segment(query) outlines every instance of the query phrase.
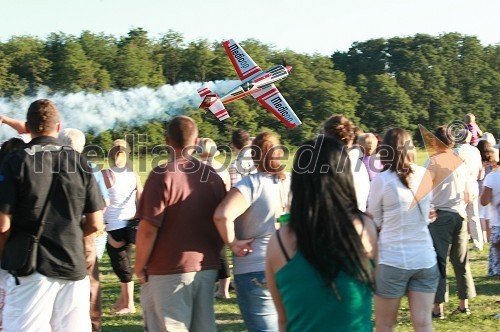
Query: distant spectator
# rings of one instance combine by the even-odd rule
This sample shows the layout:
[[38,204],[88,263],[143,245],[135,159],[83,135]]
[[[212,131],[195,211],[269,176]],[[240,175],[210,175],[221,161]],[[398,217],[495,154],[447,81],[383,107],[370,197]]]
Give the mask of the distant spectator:
[[363,153],[362,160],[368,172],[369,178],[371,182],[383,169],[382,164],[380,161],[380,157],[377,152],[378,141],[375,135],[371,133],[367,133],[359,136],[358,139],[358,143],[361,148]]
[[361,159],[360,151],[357,149],[351,149],[352,145],[354,142],[354,126],[352,122],[343,115],[335,115],[325,121],[323,128],[323,132],[325,135],[335,137],[345,144],[349,156],[351,171],[353,175],[355,191],[356,193],[358,207],[363,213],[366,209],[367,200],[370,188],[370,182],[367,170]]
[[353,142],[353,146],[357,146],[359,145],[358,140],[359,137],[364,134],[364,132],[360,127],[356,126],[354,126],[353,131],[354,135]]
[[[215,157],[219,155],[216,144],[211,138],[200,138],[198,142],[198,155],[202,162],[214,168],[217,173],[224,182],[224,184],[227,192],[231,187],[231,180],[228,172],[221,163],[215,160]],[[219,286],[214,296],[217,298],[223,298],[225,299],[230,298],[229,292],[230,282],[230,268],[226,253],[226,247],[224,246],[221,251],[220,256],[220,261],[221,265],[218,276]]]
[[491,221],[491,229],[489,261],[488,276],[500,276],[500,161],[499,163],[500,157],[497,150],[496,152],[495,161],[490,163],[493,169],[490,174],[488,174],[484,180],[483,191],[480,198],[481,204],[484,206],[491,204],[492,208]]
[[231,187],[231,181],[229,173],[222,164],[215,159],[220,153],[217,149],[217,145],[212,139],[208,138],[200,138],[198,142],[198,155],[201,161],[206,164],[212,167],[223,180],[227,191],[229,191]]
[[482,251],[484,244],[483,235],[479,218],[479,190],[477,180],[479,179],[482,168],[481,155],[477,147],[470,144],[472,135],[470,131],[464,129],[459,132],[460,137],[463,137],[463,141],[456,145],[454,150],[457,154],[464,162],[468,170],[468,176],[464,180],[469,182],[469,200],[466,206],[467,219],[469,232],[473,241],[473,245],[472,250],[477,250]]
[[1,147],[0,148],[0,165],[7,154],[22,148],[25,144],[25,143],[22,139],[15,137],[14,137],[2,143]]
[[232,138],[231,143],[234,148],[237,155],[235,159],[229,166],[229,172],[231,180],[231,188],[244,176],[253,173],[255,173],[255,169],[251,154],[250,146],[252,139],[246,131],[242,129],[238,129],[240,130],[235,130],[232,134]]
[[464,120],[466,124],[466,129],[470,131],[472,135],[470,142],[471,145],[476,146],[479,140],[479,139],[483,134],[483,133],[477,124],[475,115],[471,113],[469,113],[465,115]]
[[[481,139],[478,143],[477,147],[481,155],[482,167],[478,180],[479,194],[483,193],[483,186],[485,177],[493,170],[493,165],[495,165],[497,161],[494,156],[498,154],[498,150],[495,150],[488,140]],[[485,243],[490,241],[491,233],[490,223],[491,213],[492,208],[490,204],[484,206],[481,204],[479,204],[479,216],[483,233],[483,239]]]
[[[96,245],[96,239],[99,234],[102,234],[104,229],[102,229],[97,232],[84,237],[84,246],[87,269],[90,280],[90,315],[92,327],[92,332],[96,332],[101,331],[102,319],[101,294],[101,289],[99,275],[99,269]],[[65,128],[59,133],[58,138],[61,145],[69,146],[79,153],[82,153],[85,143],[85,137],[84,133],[77,129],[69,128]],[[109,196],[103,180],[101,172],[95,172],[94,175],[98,184],[101,194],[107,205],[109,204]]]

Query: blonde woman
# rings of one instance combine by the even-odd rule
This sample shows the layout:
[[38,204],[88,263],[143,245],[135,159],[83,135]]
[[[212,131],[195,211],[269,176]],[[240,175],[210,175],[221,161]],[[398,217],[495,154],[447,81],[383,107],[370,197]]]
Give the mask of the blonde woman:
[[126,314],[135,313],[134,297],[133,268],[131,264],[131,255],[132,245],[127,235],[127,228],[128,220],[134,218],[136,211],[136,201],[139,199],[142,192],[142,186],[139,176],[130,168],[129,151],[128,144],[123,140],[115,140],[108,156],[110,160],[110,168],[102,171],[109,194],[110,198],[110,204],[107,208],[104,214],[105,228],[108,234],[108,241],[106,248],[114,271],[119,278],[121,283],[121,292],[119,300],[113,307],[115,309],[114,314]]
[[[214,141],[209,138],[200,138],[198,142],[198,155],[202,162],[212,167],[222,179],[225,186],[226,192],[230,190],[231,186],[231,180],[229,172],[223,165],[214,159],[220,154]],[[217,298],[227,299],[230,298],[229,290],[230,284],[230,268],[226,253],[226,248],[224,245],[220,254],[220,263],[221,265],[218,274],[219,286],[216,293],[213,295]]]

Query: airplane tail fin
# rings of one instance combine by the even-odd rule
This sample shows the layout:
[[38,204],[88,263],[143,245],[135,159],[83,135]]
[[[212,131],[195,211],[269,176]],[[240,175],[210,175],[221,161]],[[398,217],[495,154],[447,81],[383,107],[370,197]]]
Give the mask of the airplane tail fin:
[[223,104],[217,94],[212,93],[208,88],[201,88],[197,90],[201,97],[205,97],[199,107],[200,108],[211,111],[220,121],[222,121],[230,117]]

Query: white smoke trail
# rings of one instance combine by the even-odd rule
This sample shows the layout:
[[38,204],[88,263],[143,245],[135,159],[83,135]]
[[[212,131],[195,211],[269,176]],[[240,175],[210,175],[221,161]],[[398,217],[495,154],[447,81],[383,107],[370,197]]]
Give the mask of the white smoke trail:
[[[18,99],[0,98],[0,114],[24,121],[26,117],[26,113],[30,103],[37,99],[46,98],[54,101],[58,108],[62,119],[63,127],[70,127],[79,129],[85,132],[91,130],[98,132],[112,128],[118,121],[127,123],[131,125],[140,125],[153,119],[166,120],[173,116],[181,114],[189,107],[198,107],[202,100],[196,90],[204,85],[219,94],[224,94],[240,82],[228,80],[203,83],[193,82],[184,82],[173,85],[165,85],[157,89],[143,87],[122,91],[114,91],[96,94],[83,92],[67,94],[57,93],[50,95],[45,91],[41,90],[34,96],[25,96]],[[0,130],[0,139],[16,136],[16,132],[6,125],[1,125]]]

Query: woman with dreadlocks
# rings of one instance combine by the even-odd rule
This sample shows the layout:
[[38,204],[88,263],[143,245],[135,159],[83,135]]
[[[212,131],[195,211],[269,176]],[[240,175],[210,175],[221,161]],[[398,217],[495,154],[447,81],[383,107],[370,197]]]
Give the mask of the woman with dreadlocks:
[[280,331],[372,331],[372,317],[373,259],[376,255],[376,228],[372,221],[363,214],[358,208],[349,159],[343,143],[335,138],[321,135],[316,139],[305,143],[296,152],[292,173],[291,192],[292,198],[289,223],[278,230],[270,241],[266,261],[266,277],[278,314]]

